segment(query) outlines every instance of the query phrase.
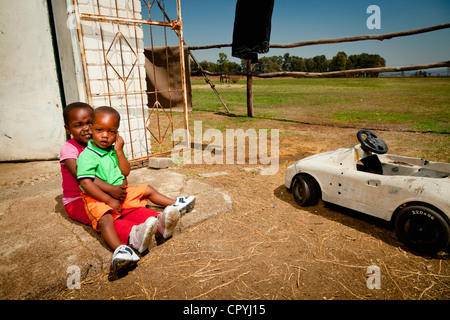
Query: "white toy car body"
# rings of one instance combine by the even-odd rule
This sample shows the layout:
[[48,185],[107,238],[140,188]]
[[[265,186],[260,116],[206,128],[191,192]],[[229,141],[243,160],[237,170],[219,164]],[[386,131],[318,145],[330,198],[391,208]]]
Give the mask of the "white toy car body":
[[[292,192],[297,203],[302,206],[314,205],[320,196],[323,201],[332,203],[377,217],[395,223],[396,231],[400,240],[415,250],[426,252],[434,252],[447,249],[450,242],[450,164],[427,161],[422,159],[384,154],[387,150],[387,146],[377,154],[371,152],[379,151],[371,142],[369,137],[364,140],[360,136],[361,130],[357,135],[361,143],[353,147],[315,155],[301,160],[287,168],[285,182],[286,187]],[[372,135],[384,144],[383,140],[368,130],[361,133]]]

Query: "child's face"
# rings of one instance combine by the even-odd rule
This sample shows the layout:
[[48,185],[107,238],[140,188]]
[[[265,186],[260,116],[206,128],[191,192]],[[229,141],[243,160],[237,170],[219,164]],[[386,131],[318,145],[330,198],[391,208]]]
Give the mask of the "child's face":
[[77,108],[69,111],[69,118],[68,125],[64,125],[67,134],[72,135],[79,143],[83,145],[87,145],[87,142],[92,139],[92,132],[91,128],[92,116],[92,111],[87,108]]
[[117,117],[113,115],[107,114],[97,113],[94,119],[92,124],[93,136],[93,142],[95,146],[102,149],[106,149],[113,145],[116,139],[118,131],[119,125]]

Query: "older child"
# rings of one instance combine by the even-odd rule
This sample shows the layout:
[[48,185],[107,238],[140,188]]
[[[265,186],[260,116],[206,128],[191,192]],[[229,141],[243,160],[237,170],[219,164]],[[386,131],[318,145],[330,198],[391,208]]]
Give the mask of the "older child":
[[81,199],[81,194],[76,176],[76,159],[86,146],[88,141],[92,139],[92,133],[90,127],[93,109],[91,106],[85,103],[78,102],[70,104],[63,109],[64,126],[67,134],[73,136],[60,148],[60,162],[62,177],[63,196],[62,201],[69,217],[76,221],[86,224],[91,224],[84,208],[84,204]]

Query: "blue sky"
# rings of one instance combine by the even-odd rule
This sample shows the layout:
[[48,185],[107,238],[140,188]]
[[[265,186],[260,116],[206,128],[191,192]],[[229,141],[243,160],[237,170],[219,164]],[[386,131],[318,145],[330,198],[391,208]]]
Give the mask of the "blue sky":
[[[275,0],[272,18],[271,43],[290,43],[311,40],[371,34],[379,34],[416,29],[450,22],[450,0],[339,0]],[[348,55],[364,53],[379,54],[386,59],[387,66],[395,66],[428,63],[450,60],[450,29],[447,29],[424,34],[381,41],[371,41],[313,46],[290,49],[272,49],[266,54],[260,56],[282,55],[287,52],[300,57],[308,58],[324,54],[329,60],[340,51],[345,51]],[[181,0],[183,26],[185,42],[192,46],[231,43],[232,39],[236,0]],[[193,52],[198,61],[206,60],[216,62],[219,52],[224,52],[231,61],[240,62],[231,56],[231,48],[199,50]],[[370,5],[378,5],[381,10],[381,29],[367,29],[366,22],[370,15],[365,12]],[[166,11],[171,19],[176,18],[175,0],[166,0]],[[152,8],[153,19],[158,19]]]

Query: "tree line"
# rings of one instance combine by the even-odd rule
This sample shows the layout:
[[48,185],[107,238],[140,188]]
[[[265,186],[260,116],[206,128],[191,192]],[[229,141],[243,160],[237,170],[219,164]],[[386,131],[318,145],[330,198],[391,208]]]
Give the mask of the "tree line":
[[[319,55],[312,58],[304,58],[290,55],[288,52],[281,56],[261,57],[257,63],[252,65],[252,71],[260,73],[266,73],[288,71],[321,73],[331,71],[338,71],[358,69],[384,67],[386,66],[386,60],[377,54],[369,54],[365,53],[348,56],[345,52],[338,52],[332,59],[328,60],[325,55]],[[210,62],[205,60],[199,63],[202,69],[211,72],[246,72],[246,61],[241,60],[241,64],[229,61],[226,53],[219,53],[219,58],[216,63]],[[378,73],[370,74],[354,75],[360,77],[378,77]],[[191,71],[198,71],[199,69],[197,65],[191,61]]]

